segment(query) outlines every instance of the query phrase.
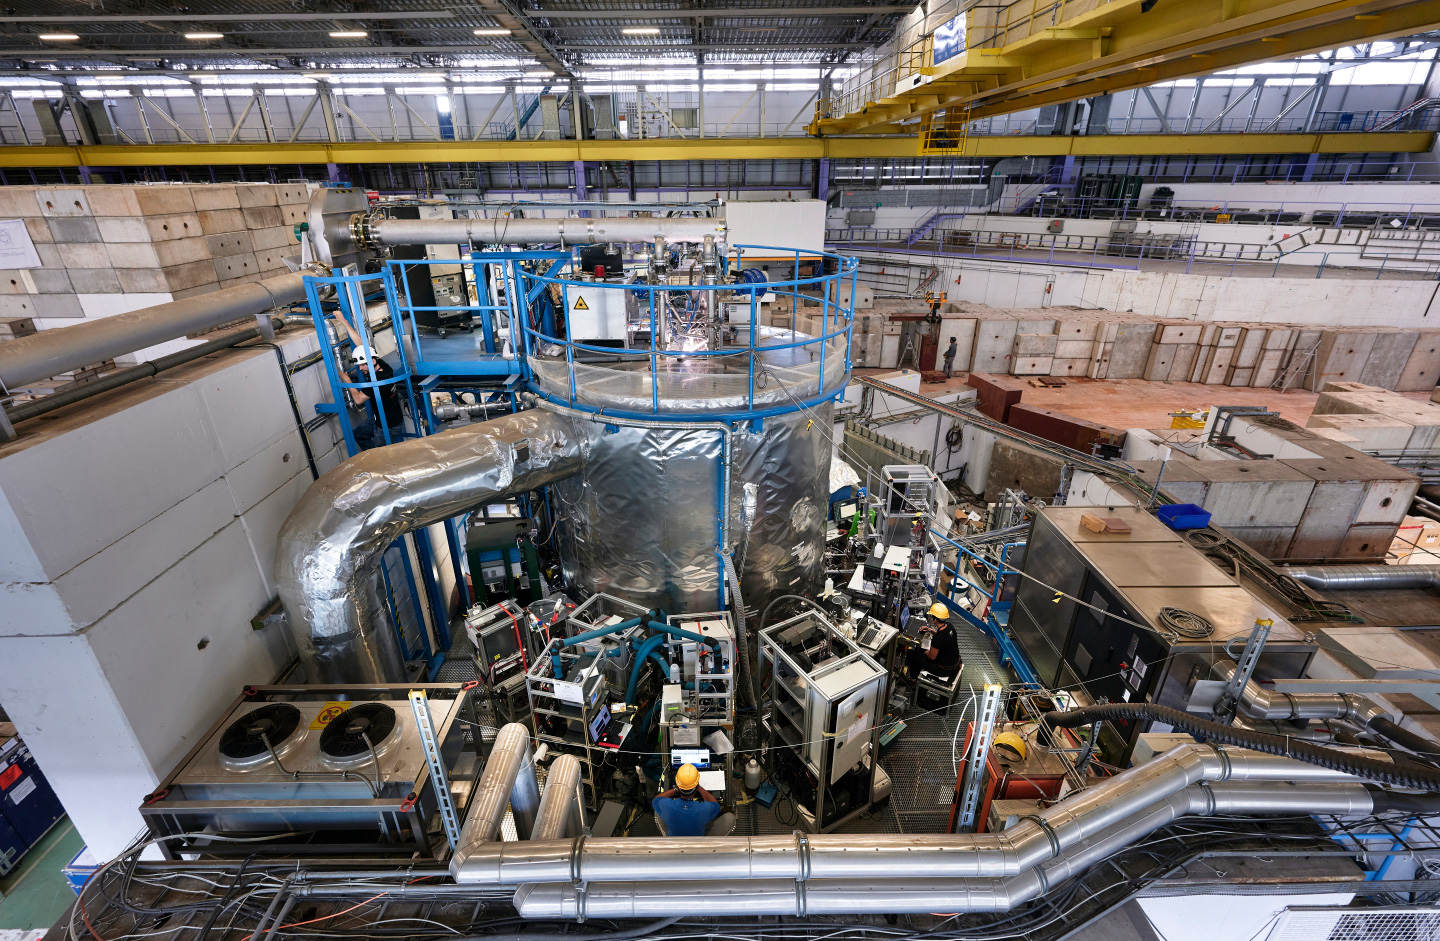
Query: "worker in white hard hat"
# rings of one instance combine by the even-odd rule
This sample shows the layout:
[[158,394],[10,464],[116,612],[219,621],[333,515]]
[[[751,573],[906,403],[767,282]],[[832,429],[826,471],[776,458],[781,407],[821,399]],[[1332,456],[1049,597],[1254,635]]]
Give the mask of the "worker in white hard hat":
[[658,829],[665,835],[674,837],[721,836],[729,834],[735,826],[735,815],[725,812],[715,797],[701,785],[699,771],[694,765],[686,763],[676,771],[674,787],[656,796],[652,802]]
[[389,443],[398,443],[402,438],[403,420],[400,384],[386,381],[394,378],[393,370],[384,360],[358,344],[353,352],[352,365],[347,375],[349,382],[386,382],[376,387],[351,388],[347,391],[354,406],[364,412],[365,418],[353,427],[353,435],[360,450],[383,446],[387,442],[377,420],[382,415],[389,434]]
[[962,666],[956,633],[951,625],[949,608],[942,602],[936,601],[929,609],[926,615],[926,623],[920,632],[920,644],[906,653],[905,672],[907,678],[914,680],[922,670],[943,677],[952,677],[959,673]]

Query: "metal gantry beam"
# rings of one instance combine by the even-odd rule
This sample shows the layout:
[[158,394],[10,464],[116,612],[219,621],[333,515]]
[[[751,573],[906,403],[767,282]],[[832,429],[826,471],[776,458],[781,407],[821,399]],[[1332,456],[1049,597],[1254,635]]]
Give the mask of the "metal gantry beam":
[[[969,49],[936,67],[919,54],[914,66],[901,66],[888,82],[878,79],[841,95],[827,117],[810,125],[815,134],[844,134],[894,126],[955,105],[969,105],[974,118],[1002,114],[1184,78],[1194,78],[1245,65],[1300,56],[1364,42],[1410,36],[1440,27],[1440,0],[1226,0],[1222,2],[1152,3],[1147,0],[1116,0],[1107,4],[1075,4],[1072,13],[1030,0],[974,8]],[[917,73],[926,80],[904,93],[894,93],[894,79]]]
[[[665,138],[642,140],[516,140],[298,141],[299,132],[310,122],[321,96],[311,96],[287,143],[0,146],[0,167],[134,167],[159,165],[200,166],[292,164],[487,163],[655,160],[786,160],[914,158],[916,141],[910,137],[823,138],[803,137],[733,138]],[[1389,131],[1361,133],[1147,134],[1075,136],[969,136],[962,157],[975,158],[1019,156],[1053,157],[1332,154],[1369,153],[1427,153],[1433,146],[1437,135],[1428,131]]]

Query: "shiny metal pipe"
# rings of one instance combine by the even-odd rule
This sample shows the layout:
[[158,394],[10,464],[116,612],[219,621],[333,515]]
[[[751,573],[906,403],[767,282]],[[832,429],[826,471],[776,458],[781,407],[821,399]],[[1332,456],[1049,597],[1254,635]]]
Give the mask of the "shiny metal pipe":
[[1030,900],[1183,815],[1217,813],[1292,812],[1302,805],[1317,813],[1368,814],[1373,805],[1364,786],[1356,784],[1303,785],[1273,800],[1268,793],[1275,788],[1221,785],[1187,788],[1144,808],[1035,867],[1004,877],[991,873],[971,878],[938,877],[934,874],[901,878],[885,865],[877,866],[868,878],[725,881],[588,882],[581,893],[573,882],[522,885],[513,901],[522,918],[621,918],[681,915],[723,908],[749,915],[893,914],[943,912],[1004,912]]
[[[1251,679],[1241,692],[1239,709],[1242,714],[1253,719],[1277,720],[1324,719],[1345,719],[1365,727],[1376,716],[1390,716],[1389,711],[1367,697],[1356,694],[1288,693],[1268,690]],[[1214,671],[1222,680],[1229,681],[1239,667],[1230,660],[1215,664]]]
[[498,839],[507,806],[511,809],[518,833],[523,840],[532,832],[539,803],[539,795],[529,731],[523,724],[509,723],[499,730],[467,813],[450,867],[453,876],[457,860],[463,854]]
[[305,299],[304,276],[322,271],[296,272],[100,319],[46,330],[0,344],[0,389],[15,390],[30,383],[255,315]]
[[534,841],[562,840],[574,836],[578,830],[576,814],[581,778],[581,766],[579,760],[573,755],[566,754],[558,756],[551,764],[530,839]]
[[1339,565],[1283,567],[1281,571],[1300,582],[1318,589],[1342,591],[1411,588],[1435,588],[1440,585],[1440,565]]
[[513,244],[562,242],[571,244],[652,242],[659,235],[672,242],[703,242],[707,236],[723,242],[726,230],[723,218],[694,217],[529,219],[525,218],[456,219],[394,219],[373,214],[352,219],[352,229],[359,243],[370,248],[434,243]]
[[873,878],[879,872],[887,878],[913,879],[1013,875],[1039,864],[1156,804],[1201,782],[1300,781],[1307,787],[1353,780],[1349,776],[1295,760],[1237,749],[1196,744],[1176,748],[996,834],[818,834],[779,836],[695,838],[618,838],[515,843],[488,843],[475,849],[458,849],[450,870],[458,883],[511,884],[567,881],[577,876],[585,882]]
[[281,529],[275,567],[278,589],[311,683],[404,682],[398,644],[375,585],[381,554],[400,536],[483,505],[572,476],[582,469],[579,441],[569,420],[542,409],[536,409],[360,453],[323,475],[302,496]]

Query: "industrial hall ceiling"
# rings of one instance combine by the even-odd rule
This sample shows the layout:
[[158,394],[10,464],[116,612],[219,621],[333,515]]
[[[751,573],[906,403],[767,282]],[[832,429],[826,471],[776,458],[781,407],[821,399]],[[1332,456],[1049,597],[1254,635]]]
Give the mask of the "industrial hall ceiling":
[[6,5],[0,18],[0,69],[109,68],[173,69],[215,67],[301,69],[355,67],[467,68],[496,73],[546,70],[563,79],[589,66],[604,66],[618,59],[670,60],[677,64],[766,61],[819,64],[853,62],[857,53],[887,40],[916,3],[856,3],[840,5],[775,0],[657,3],[634,0],[486,0],[459,4],[433,0],[388,0],[370,3],[245,2],[81,2],[77,0],[21,0]]

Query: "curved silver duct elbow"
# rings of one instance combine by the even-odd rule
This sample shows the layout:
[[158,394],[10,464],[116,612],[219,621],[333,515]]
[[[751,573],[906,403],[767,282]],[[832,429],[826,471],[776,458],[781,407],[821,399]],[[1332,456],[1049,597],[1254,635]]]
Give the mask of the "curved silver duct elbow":
[[1339,591],[1419,588],[1440,588],[1440,565],[1338,565],[1285,567],[1280,570],[1297,581],[1317,589]]
[[[1268,690],[1252,679],[1246,685],[1240,694],[1239,711],[1248,718],[1265,720],[1342,719],[1364,726],[1377,716],[1389,716],[1390,712],[1368,697],[1355,694],[1287,693]],[[1215,671],[1221,679],[1228,681],[1239,667],[1233,662],[1226,661],[1215,664]]]
[[459,860],[483,846],[498,839],[507,806],[511,809],[517,833],[522,840],[530,836],[535,826],[540,800],[535,766],[528,728],[518,723],[509,723],[499,730],[471,801],[450,865],[453,878]]
[[304,493],[280,531],[276,564],[277,586],[311,684],[404,682],[405,676],[397,641],[374,583],[382,553],[400,536],[480,506],[572,476],[581,470],[580,442],[569,420],[539,408],[442,433],[360,453],[325,474]]

